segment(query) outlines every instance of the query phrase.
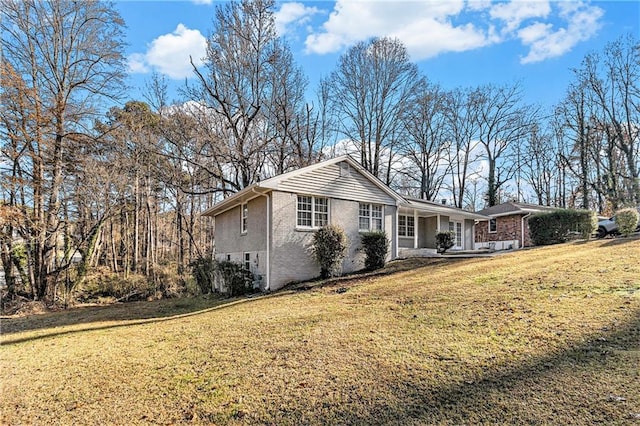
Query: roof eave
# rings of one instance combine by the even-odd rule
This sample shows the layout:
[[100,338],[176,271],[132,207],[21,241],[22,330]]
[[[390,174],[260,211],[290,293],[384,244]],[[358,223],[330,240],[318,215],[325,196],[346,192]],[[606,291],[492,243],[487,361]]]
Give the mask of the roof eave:
[[203,212],[201,215],[214,217],[250,200],[268,192],[272,189],[262,187],[259,182],[247,187],[236,193],[226,198]]
[[402,203],[402,207],[408,208],[431,213],[444,215],[445,214],[463,216],[470,219],[479,220],[488,220],[489,217],[475,212],[471,212],[453,207],[444,205],[423,203],[418,200],[410,201],[412,200],[407,200]]

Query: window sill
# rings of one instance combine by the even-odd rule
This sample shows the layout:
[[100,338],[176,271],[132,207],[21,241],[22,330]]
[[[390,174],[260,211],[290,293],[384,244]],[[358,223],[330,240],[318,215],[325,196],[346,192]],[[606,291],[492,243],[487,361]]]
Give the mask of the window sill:
[[302,232],[306,233],[310,232],[314,232],[321,228],[317,227],[312,227],[308,228],[304,227],[295,227],[294,230],[296,232]]

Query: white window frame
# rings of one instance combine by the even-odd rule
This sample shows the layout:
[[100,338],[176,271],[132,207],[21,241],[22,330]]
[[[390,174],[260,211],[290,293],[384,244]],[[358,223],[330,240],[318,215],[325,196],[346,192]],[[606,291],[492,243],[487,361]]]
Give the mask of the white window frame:
[[[398,225],[398,235],[401,237],[411,238],[415,237],[415,217],[410,215],[399,215]],[[404,220],[404,225],[403,223]]]
[[[319,197],[301,194],[298,194],[296,198],[296,228],[301,229],[317,229],[327,225],[330,223],[330,213],[329,198],[325,197]],[[311,210],[304,210],[301,212],[310,213],[311,217],[311,226],[300,223],[300,197],[305,197],[310,199]],[[318,208],[322,203],[323,201],[324,203],[325,212]]]
[[[488,232],[491,233],[497,233],[497,218],[491,218],[488,222]],[[492,231],[492,225],[491,227],[492,221],[494,225],[494,229]]]
[[[359,231],[361,232],[384,231],[384,206],[380,204],[364,203],[359,203],[358,218],[358,223]],[[380,224],[380,228],[376,228],[373,226],[374,220],[379,220]],[[366,220],[367,226],[363,228],[362,224],[363,220]],[[374,215],[374,210],[379,211],[379,216]]]
[[251,271],[251,253],[249,252],[245,252],[243,255],[243,264],[244,268],[248,271]]
[[240,222],[241,234],[246,234],[247,232],[248,216],[248,203],[242,203],[241,206],[241,215]]

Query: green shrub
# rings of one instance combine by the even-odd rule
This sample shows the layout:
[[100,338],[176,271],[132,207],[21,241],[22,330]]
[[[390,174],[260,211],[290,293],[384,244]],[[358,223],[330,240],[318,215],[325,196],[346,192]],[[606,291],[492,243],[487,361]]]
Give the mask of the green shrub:
[[598,228],[598,218],[595,212],[584,210],[579,210],[583,215],[578,222],[578,231],[582,239],[590,239],[591,235],[595,233]]
[[216,261],[212,258],[204,257],[200,257],[190,263],[189,265],[196,283],[202,294],[210,294],[214,289],[216,265]]
[[616,223],[618,228],[618,232],[623,235],[627,236],[634,232],[637,226],[640,219],[640,215],[635,208],[627,208],[619,210],[615,213],[614,219]]
[[216,289],[216,281],[223,292],[230,296],[237,296],[249,293],[254,290],[253,285],[254,277],[252,273],[244,268],[242,264],[229,261],[218,261],[214,259],[201,257],[190,263],[193,276],[202,294],[208,294],[212,292]]
[[327,278],[333,276],[338,273],[343,259],[345,257],[348,246],[347,238],[342,228],[335,225],[328,225],[316,231],[313,236],[312,251],[316,260],[319,263],[321,271],[321,278]]
[[238,296],[250,293],[254,291],[253,283],[254,281],[254,277],[252,273],[243,267],[244,266],[240,263],[229,261],[215,261],[216,271],[216,277],[221,279],[225,291],[230,297]]
[[155,287],[154,283],[142,274],[130,274],[125,278],[118,274],[109,272],[100,271],[99,273],[88,278],[81,288],[77,289],[80,293],[78,299],[82,301],[112,299],[119,301],[127,301],[144,300],[155,295]]
[[365,268],[368,270],[374,270],[382,268],[385,266],[389,245],[389,241],[386,235],[383,231],[377,231],[364,233],[361,236],[362,247],[365,253]]
[[438,232],[435,237],[436,241],[436,248],[439,253],[444,253],[450,248],[454,246],[456,236],[455,232],[451,231],[445,231],[441,232]]
[[597,228],[597,218],[594,212],[583,210],[560,209],[552,212],[537,214],[530,217],[528,222],[530,235],[531,239],[535,245],[548,245],[561,243],[565,242],[575,235],[587,239]]

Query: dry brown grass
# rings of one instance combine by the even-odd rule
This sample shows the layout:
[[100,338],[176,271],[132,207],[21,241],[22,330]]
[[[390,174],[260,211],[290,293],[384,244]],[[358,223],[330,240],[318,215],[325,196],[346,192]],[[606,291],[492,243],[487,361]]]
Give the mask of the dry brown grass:
[[399,272],[307,286],[305,291],[287,291],[269,296],[230,302],[200,301],[201,305],[173,302],[128,305],[100,310],[99,315],[90,309],[2,321],[0,423],[5,424],[425,424],[637,424],[640,420],[640,240],[624,239],[577,243],[534,249],[491,258],[446,260],[406,272],[394,265]]

